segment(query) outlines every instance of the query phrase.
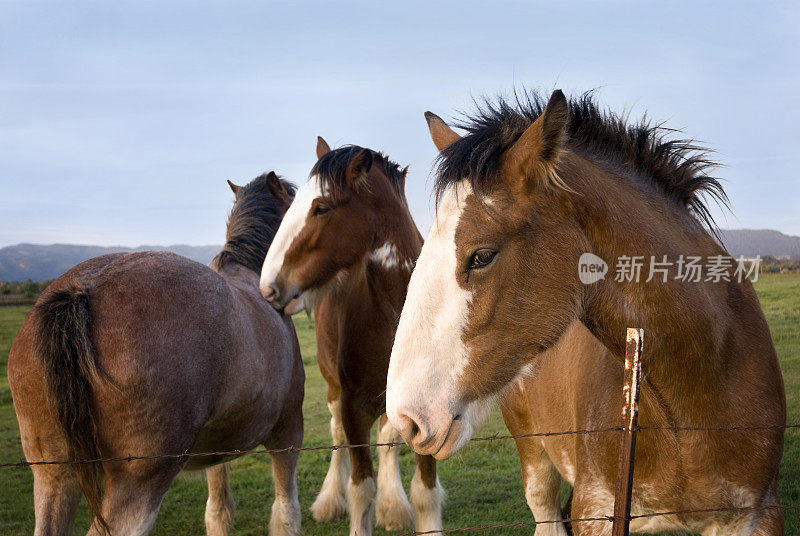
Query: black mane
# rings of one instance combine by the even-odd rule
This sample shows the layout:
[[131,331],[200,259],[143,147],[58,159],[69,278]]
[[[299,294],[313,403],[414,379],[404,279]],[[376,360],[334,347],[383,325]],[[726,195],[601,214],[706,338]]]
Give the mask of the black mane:
[[265,173],[254,179],[246,185],[239,188],[234,205],[230,213],[227,224],[226,243],[222,250],[210,263],[218,271],[230,262],[236,262],[260,274],[266,255],[288,207],[295,194],[296,187],[288,181],[279,179],[289,195],[288,201],[275,196],[267,186],[267,174]]
[[[593,91],[569,99],[570,121],[567,129],[568,145],[581,148],[603,161],[611,162],[632,171],[694,214],[697,219],[714,233],[716,227],[704,197],[709,196],[724,206],[728,206],[727,197],[718,179],[706,173],[718,165],[709,158],[710,151],[691,140],[679,139],[668,139],[668,135],[677,131],[652,123],[645,117],[636,123],[629,124],[627,119],[610,111],[600,109],[593,99]],[[526,90],[511,100],[500,98],[495,101],[484,100],[473,114],[466,114],[455,126],[467,131],[466,135],[449,146],[439,155],[435,187],[437,202],[448,186],[468,178],[475,192],[485,192],[498,178],[501,156],[542,113],[547,103],[547,98],[536,92]]]
[[[347,167],[354,156],[364,148],[356,145],[347,145],[332,150],[322,156],[315,164],[310,172],[310,176],[316,175],[321,187],[334,195],[345,188],[344,178]],[[373,165],[378,165],[390,183],[401,199],[403,203],[407,205],[404,189],[407,168],[400,168],[399,164],[391,161],[388,156],[380,152],[368,149],[373,157]]]

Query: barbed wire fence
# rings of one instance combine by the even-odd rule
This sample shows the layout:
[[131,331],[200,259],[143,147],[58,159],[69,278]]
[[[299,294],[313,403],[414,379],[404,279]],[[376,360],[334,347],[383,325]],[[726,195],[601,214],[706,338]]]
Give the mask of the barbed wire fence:
[[[497,434],[471,438],[469,442],[478,442],[574,435],[582,435],[621,432],[618,466],[613,515],[535,521],[522,521],[497,524],[469,526],[427,531],[411,531],[395,534],[395,536],[422,536],[431,534],[452,533],[498,529],[533,527],[544,524],[565,523],[608,522],[613,523],[612,536],[628,536],[631,522],[638,519],[691,514],[777,510],[787,511],[800,510],[800,505],[767,505],[747,507],[733,507],[663,511],[632,515],[630,510],[633,486],[634,455],[638,432],[656,430],[676,432],[713,432],[785,430],[800,428],[800,424],[729,426],[639,426],[638,421],[638,406],[642,366],[643,330],[629,327],[626,344],[625,377],[623,388],[622,425],[614,427],[516,434]],[[46,465],[74,465],[90,463],[105,463],[172,458],[184,459],[208,457],[236,458],[244,455],[292,452],[336,451],[342,449],[373,447],[403,447],[405,442],[378,442],[377,443],[312,446],[306,447],[298,446],[270,449],[256,449],[177,453],[150,455],[134,455],[75,460],[21,460],[17,462],[0,463],[0,469],[32,467]]]

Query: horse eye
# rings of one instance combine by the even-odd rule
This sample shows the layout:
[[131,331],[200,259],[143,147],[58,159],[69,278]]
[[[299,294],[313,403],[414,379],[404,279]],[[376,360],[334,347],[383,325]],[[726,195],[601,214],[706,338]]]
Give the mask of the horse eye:
[[492,262],[497,252],[489,249],[481,249],[472,254],[472,258],[470,264],[470,269],[479,268],[485,267]]
[[322,215],[330,211],[330,208],[324,205],[319,204],[315,207],[313,211],[313,215],[318,216],[318,215]]

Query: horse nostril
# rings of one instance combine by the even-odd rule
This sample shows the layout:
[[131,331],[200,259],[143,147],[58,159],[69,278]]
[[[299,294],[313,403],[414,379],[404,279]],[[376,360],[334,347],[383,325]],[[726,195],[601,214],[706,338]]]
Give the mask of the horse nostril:
[[429,436],[427,429],[419,419],[416,419],[407,414],[400,414],[397,423],[393,423],[398,431],[409,446],[413,448],[418,447],[423,447],[431,441],[432,437]]
[[412,422],[412,425],[410,433],[411,438],[415,438],[420,432],[419,428],[416,422]]
[[275,297],[277,293],[273,286],[269,285],[262,285],[261,288],[261,293],[264,298],[269,300],[274,298]]
[[280,301],[280,291],[275,287],[271,285],[268,287],[271,292],[269,297],[267,298],[271,301]]
[[410,445],[412,438],[416,435],[417,431],[416,423],[404,414],[402,413],[397,416],[396,420],[392,421],[392,424],[405,441]]

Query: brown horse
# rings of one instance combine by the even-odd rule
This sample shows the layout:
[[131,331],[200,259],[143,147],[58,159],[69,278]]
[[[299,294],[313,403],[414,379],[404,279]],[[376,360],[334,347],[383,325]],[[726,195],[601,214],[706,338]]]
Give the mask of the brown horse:
[[[230,184],[237,197],[228,222],[227,243],[210,268],[174,254],[151,252],[106,255],[84,262],[57,279],[40,298],[15,339],[9,356],[8,375],[26,458],[31,461],[88,459],[250,449],[260,444],[276,449],[301,445],[304,372],[292,320],[277,313],[258,293],[258,274],[267,249],[294,194],[294,187],[270,172],[241,187]],[[33,466],[36,536],[70,534],[81,491],[96,516],[89,534],[144,535],[152,528],[164,494],[181,468],[206,468],[209,490],[205,519],[208,535],[226,535],[234,513],[226,462],[235,456],[181,457],[89,464]],[[272,455],[275,496],[270,524],[270,535],[298,535],[300,516],[296,482],[297,451]],[[106,486],[101,498],[101,480]]]
[[[292,314],[304,308],[314,309],[320,370],[328,383],[328,400],[334,444],[369,444],[371,424],[385,412],[385,388],[389,357],[410,274],[423,242],[406,205],[404,190],[406,172],[379,153],[351,145],[333,150],[319,137],[317,148],[318,160],[307,183],[299,189],[267,255],[261,277],[261,291],[274,306]],[[333,519],[349,511],[351,535],[371,535],[373,505],[377,489],[377,522],[390,529],[410,526],[413,516],[400,479],[397,448],[380,447],[377,487],[369,447],[349,449],[349,456],[340,450],[333,453],[330,468],[311,511],[318,522]],[[417,530],[440,530],[443,492],[436,477],[435,461],[429,456],[418,456],[411,488],[414,521]],[[384,443],[400,439],[385,417],[381,418],[377,441]]]
[[[782,535],[784,517],[778,507],[777,482],[785,418],[783,382],[769,331],[750,281],[705,273],[687,278],[685,256],[730,259],[703,223],[714,229],[701,193],[725,197],[717,181],[705,174],[711,162],[689,142],[667,140],[647,123],[630,126],[613,114],[600,111],[589,95],[569,101],[557,90],[547,103],[535,96],[489,105],[462,124],[468,134],[461,137],[433,114],[426,114],[433,140],[441,152],[437,180],[438,215],[413,272],[391,357],[387,389],[387,417],[416,452],[446,459],[464,445],[477,427],[477,410],[502,391],[510,429],[522,432],[618,427],[626,326],[645,328],[646,367],[641,406],[641,425],[668,428],[754,426],[775,428],[752,431],[647,430],[640,433],[635,463],[633,514],[681,510],[749,508],[744,510],[687,513],[636,519],[631,530],[652,532],[682,528],[705,534]],[[520,441],[527,491],[538,520],[557,519],[557,473],[573,484],[572,518],[611,515],[619,438],[614,432]],[[655,277],[638,280],[623,270],[594,282],[581,280],[578,267],[584,252],[621,266],[635,258],[654,259],[661,270]],[[576,536],[610,534],[611,524],[604,521],[572,525]],[[541,524],[536,533],[563,534],[563,526]]]

